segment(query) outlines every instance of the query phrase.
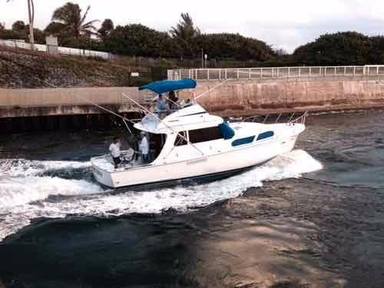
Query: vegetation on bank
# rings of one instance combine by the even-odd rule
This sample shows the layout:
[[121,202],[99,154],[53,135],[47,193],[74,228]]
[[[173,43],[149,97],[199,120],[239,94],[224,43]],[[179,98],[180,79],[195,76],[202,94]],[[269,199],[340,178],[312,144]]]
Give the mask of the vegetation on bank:
[[[205,34],[196,26],[188,13],[182,13],[180,21],[167,32],[156,30],[140,24],[131,24],[115,27],[112,19],[105,19],[98,30],[95,26],[98,20],[88,20],[89,6],[84,13],[78,4],[69,2],[53,11],[52,21],[43,31],[35,29],[35,42],[44,44],[46,35],[53,35],[58,36],[60,45],[69,47],[105,51],[120,55],[131,57],[143,57],[159,59],[173,59],[167,61],[167,67],[177,66],[182,67],[201,67],[201,55],[207,53],[209,57],[208,67],[224,67],[235,66],[239,67],[262,66],[330,65],[345,65],[384,64],[384,36],[377,36],[371,37],[355,32],[343,32],[322,35],[314,41],[299,47],[290,55],[282,51],[275,50],[268,44],[260,40],[231,33]],[[0,23],[0,39],[28,39],[29,27],[22,21],[16,21],[9,30]]]
[[[158,80],[166,77],[162,74],[159,74],[157,70],[149,67],[143,67],[135,66],[134,63],[122,61],[104,61],[100,59],[86,58],[71,56],[62,57],[50,55],[43,52],[7,48],[0,46],[0,88],[47,88],[58,87],[62,88],[73,87],[108,87],[139,86],[147,83],[153,80]],[[138,72],[140,77],[132,77],[131,72]]]

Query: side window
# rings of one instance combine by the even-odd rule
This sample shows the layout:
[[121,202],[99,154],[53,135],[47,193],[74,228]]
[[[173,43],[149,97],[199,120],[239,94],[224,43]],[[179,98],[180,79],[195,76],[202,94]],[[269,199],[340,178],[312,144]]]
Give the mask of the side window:
[[274,132],[272,131],[268,131],[266,132],[260,133],[257,138],[257,142],[259,140],[261,140],[272,137],[274,136]]
[[180,146],[187,145],[187,133],[184,131],[178,133],[174,144],[176,146]]
[[223,136],[219,126],[215,126],[217,127],[203,128],[205,129],[190,130],[189,133],[189,141],[192,143],[196,143],[210,141],[219,139],[223,139]]
[[253,142],[255,138],[255,136],[251,136],[249,137],[243,138],[235,140],[232,142],[232,146],[234,147],[242,145],[249,144]]

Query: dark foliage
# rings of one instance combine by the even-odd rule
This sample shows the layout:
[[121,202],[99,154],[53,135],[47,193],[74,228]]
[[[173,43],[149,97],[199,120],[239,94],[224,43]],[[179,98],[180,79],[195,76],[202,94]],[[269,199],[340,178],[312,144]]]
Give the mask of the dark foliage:
[[[227,58],[243,61],[248,60],[265,61],[273,59],[276,55],[274,51],[266,43],[253,38],[249,38],[236,34],[223,33],[219,34],[202,34],[195,37],[193,45],[195,50],[198,54],[201,49],[212,59],[229,59]],[[199,56],[195,54],[194,57]]]
[[112,20],[110,19],[105,19],[102,24],[100,29],[98,31],[100,38],[104,40],[107,38],[114,29],[114,24]]
[[[28,34],[29,36],[29,25],[26,25],[24,22],[19,20],[19,21],[14,22],[12,26],[12,29],[7,29],[3,24],[0,28],[0,39],[17,39],[24,40],[29,43]],[[39,29],[34,28],[34,37],[35,43],[40,44],[46,43],[45,42],[45,33]]]
[[341,32],[333,34],[326,34],[321,36],[315,41],[302,46],[296,49],[293,55],[298,64],[307,65],[360,65],[381,63],[383,61],[382,56],[382,52],[378,50],[383,48],[383,42],[382,37],[369,37],[356,32]]
[[175,50],[179,49],[174,45],[174,41],[167,33],[158,31],[139,24],[131,24],[124,26],[117,26],[111,33],[105,43],[107,50],[117,54],[132,56],[155,57],[171,57],[178,54]]

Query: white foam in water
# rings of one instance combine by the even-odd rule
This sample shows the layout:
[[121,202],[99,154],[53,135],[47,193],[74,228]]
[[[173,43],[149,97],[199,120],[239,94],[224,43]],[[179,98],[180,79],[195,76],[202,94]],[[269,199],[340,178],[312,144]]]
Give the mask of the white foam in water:
[[53,177],[39,177],[30,176],[26,177],[20,178],[7,177],[0,180],[0,207],[8,207],[22,205],[35,201],[44,199],[51,195],[75,195],[101,192],[102,190],[98,185],[82,180],[70,180]]
[[33,161],[21,159],[7,159],[1,161],[0,166],[0,176],[5,175],[16,177],[25,176],[29,176],[38,174],[48,170],[71,169],[85,168],[91,166],[90,162],[63,161]]
[[[287,178],[300,177],[302,173],[307,173],[322,169],[322,165],[303,150],[296,150],[276,158],[262,166],[253,169],[245,173],[222,180],[213,182],[207,184],[184,187],[180,186],[166,189],[135,192],[129,191],[116,194],[112,194],[107,192],[89,195],[93,193],[103,192],[99,186],[83,180],[68,180],[57,178],[32,176],[21,179],[15,178],[0,179],[0,195],[9,195],[0,201],[0,225],[0,240],[12,233],[29,224],[30,220],[38,217],[61,218],[69,214],[77,214],[95,216],[115,216],[132,213],[159,213],[166,209],[171,208],[181,211],[186,211],[192,208],[208,205],[217,201],[237,197],[249,187],[258,187],[262,185],[262,181],[278,180]],[[81,195],[74,197],[64,198],[59,201],[40,201],[34,204],[30,201],[45,199],[48,195],[60,195]]]

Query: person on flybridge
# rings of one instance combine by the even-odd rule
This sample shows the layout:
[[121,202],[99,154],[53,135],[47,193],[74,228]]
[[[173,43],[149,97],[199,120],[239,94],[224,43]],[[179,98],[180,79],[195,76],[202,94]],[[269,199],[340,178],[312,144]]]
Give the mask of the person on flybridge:
[[120,160],[121,153],[120,149],[121,145],[121,143],[118,137],[114,137],[113,139],[113,143],[110,144],[109,149],[111,155],[114,163],[114,168],[117,169],[119,164],[121,163],[121,158]]
[[179,98],[177,97],[175,92],[174,91],[170,91],[168,94],[168,101],[169,109],[172,111],[179,109],[180,107],[178,103]]
[[159,118],[162,119],[166,116],[167,113],[169,108],[167,104],[167,100],[163,96],[162,94],[159,94],[155,101],[156,101],[155,113],[157,113]]
[[142,138],[139,145],[139,149],[142,157],[142,162],[144,163],[148,163],[149,161],[149,145],[147,137],[145,132],[141,132],[141,136]]

